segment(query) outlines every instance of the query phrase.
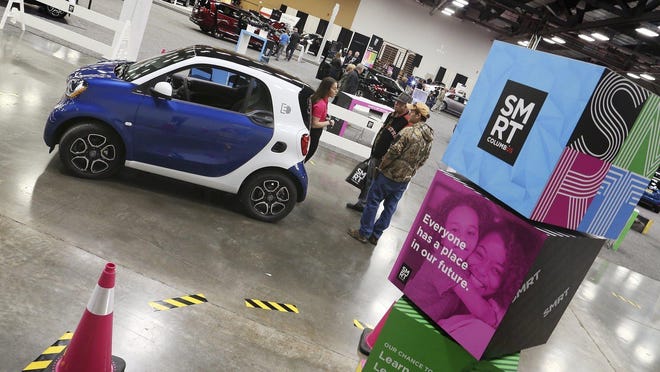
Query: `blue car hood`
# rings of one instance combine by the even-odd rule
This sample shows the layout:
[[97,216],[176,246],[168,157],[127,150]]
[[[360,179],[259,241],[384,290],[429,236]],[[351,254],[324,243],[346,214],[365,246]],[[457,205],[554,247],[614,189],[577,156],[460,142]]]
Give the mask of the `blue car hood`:
[[116,66],[120,64],[125,63],[125,61],[104,61],[82,67],[75,71],[69,75],[68,79],[77,78],[88,79],[93,78],[114,79],[118,79],[114,71]]

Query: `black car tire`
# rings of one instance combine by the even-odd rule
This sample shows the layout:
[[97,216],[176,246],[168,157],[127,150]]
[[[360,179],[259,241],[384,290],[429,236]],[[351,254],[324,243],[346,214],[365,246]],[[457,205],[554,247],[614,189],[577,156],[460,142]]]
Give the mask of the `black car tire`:
[[297,201],[297,190],[295,184],[288,176],[281,172],[273,170],[268,170],[250,176],[243,184],[239,193],[239,199],[249,217],[266,222],[276,222],[287,216],[293,209]]
[[45,9],[46,13],[50,16],[54,18],[62,18],[66,16],[67,14],[67,12],[61,10],[53,7],[51,6],[46,6]]
[[440,111],[445,111],[447,107],[447,106],[446,102],[442,101],[444,102],[441,102],[440,107],[439,106]]
[[61,138],[59,148],[59,156],[67,171],[78,177],[92,179],[106,178],[116,174],[124,165],[124,146],[120,137],[111,129],[100,123],[91,122],[78,124],[68,129]]
[[213,29],[212,27],[208,27],[201,25],[199,25],[200,30],[205,33],[210,33]]

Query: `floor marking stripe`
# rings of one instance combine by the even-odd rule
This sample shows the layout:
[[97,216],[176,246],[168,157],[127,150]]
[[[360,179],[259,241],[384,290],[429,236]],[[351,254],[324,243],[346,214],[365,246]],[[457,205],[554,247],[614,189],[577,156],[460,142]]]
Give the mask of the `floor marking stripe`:
[[286,312],[299,313],[298,309],[295,305],[291,304],[281,303],[272,301],[268,301],[256,299],[252,299],[244,298],[246,307],[253,308],[259,308],[265,310],[276,310],[282,312]]
[[183,307],[188,306],[187,304],[180,302],[174,299],[167,299],[162,301],[168,303],[177,307]]
[[180,298],[192,304],[199,304],[205,302],[197,299],[190,296],[184,296]]
[[53,360],[48,360],[46,361],[38,361],[32,362],[27,366],[22,370],[24,371],[29,371],[42,370],[48,367],[52,361]]
[[614,296],[623,301],[639,309],[641,309],[641,306],[634,302],[614,292],[611,292],[613,296]]
[[73,333],[71,332],[66,332],[56,341],[43,352],[33,361],[28,364],[22,371],[43,371],[50,366],[52,362],[58,358],[64,351],[68,345],[72,337]]
[[374,327],[366,323],[360,322],[359,320],[355,319],[353,321],[353,325],[358,328],[358,329],[363,330],[366,328],[373,329]]
[[52,346],[46,349],[42,354],[57,354],[64,350],[66,347],[66,345],[60,345],[56,346]]
[[203,303],[208,302],[204,295],[200,293],[196,294],[191,294],[167,299],[158,301],[152,301],[147,304],[157,311],[162,311],[190,306]]

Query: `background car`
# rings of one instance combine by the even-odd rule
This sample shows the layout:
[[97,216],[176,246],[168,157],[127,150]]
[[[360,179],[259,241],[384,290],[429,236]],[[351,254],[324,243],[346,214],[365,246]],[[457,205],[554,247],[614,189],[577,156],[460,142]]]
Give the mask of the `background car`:
[[646,190],[642,195],[640,200],[638,204],[647,207],[657,213],[660,211],[660,169],[658,169],[655,174]]
[[[197,2],[193,8],[189,19],[199,27],[202,32],[209,33],[218,38],[231,40],[237,42],[240,36],[241,30],[246,29],[248,25],[255,27],[255,34],[262,30],[266,30],[268,33],[267,39],[277,44],[279,41],[279,34],[286,29],[286,24],[279,22],[272,22],[264,17],[255,12],[246,11],[239,7],[216,0],[202,0]],[[249,46],[255,49],[260,50],[264,42],[255,38],[251,38]]]
[[191,46],[139,62],[107,61],[79,68],[68,77],[65,94],[49,116],[44,131],[44,140],[51,150],[59,143],[59,157],[67,171],[78,177],[94,179],[112,176],[124,166],[236,194],[243,205],[247,215],[259,220],[273,222],[285,217],[306,195],[307,177],[303,162],[309,146],[310,106],[309,98],[313,92],[310,87],[293,76],[235,53],[206,46]]
[[45,12],[50,16],[54,18],[62,18],[64,17],[69,13],[67,12],[59,9],[42,3],[37,0],[25,0],[25,3],[31,4],[38,5],[40,9],[41,10]]
[[315,56],[318,54],[323,37],[323,35],[306,33],[301,35],[300,45],[304,48],[307,48],[307,53],[311,54]]
[[395,99],[403,92],[403,88],[400,87],[397,81],[383,74],[379,73],[365,67],[365,71],[361,74],[358,90],[355,95],[361,96],[378,103],[391,107],[393,107]]
[[461,115],[468,101],[467,99],[461,95],[454,93],[449,93],[449,92],[445,94],[445,96],[442,103],[441,101],[439,108],[441,111],[445,111],[454,115],[459,116]]

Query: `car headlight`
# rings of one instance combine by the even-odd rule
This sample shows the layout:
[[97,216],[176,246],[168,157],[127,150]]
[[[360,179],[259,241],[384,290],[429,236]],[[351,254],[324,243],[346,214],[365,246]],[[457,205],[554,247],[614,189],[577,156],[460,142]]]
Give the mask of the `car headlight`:
[[79,79],[72,79],[68,81],[66,89],[65,94],[68,98],[74,98],[83,93],[87,88],[87,82],[83,80]]

